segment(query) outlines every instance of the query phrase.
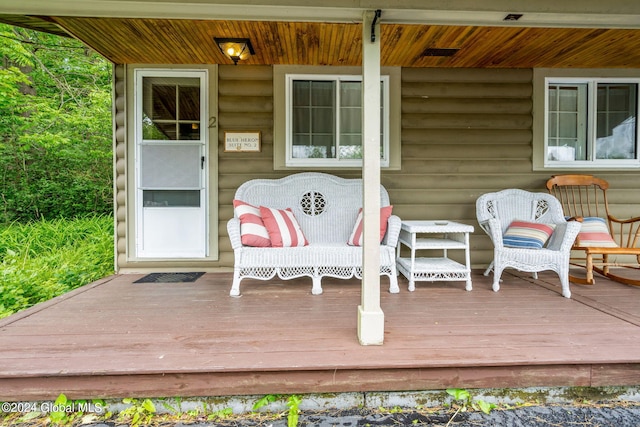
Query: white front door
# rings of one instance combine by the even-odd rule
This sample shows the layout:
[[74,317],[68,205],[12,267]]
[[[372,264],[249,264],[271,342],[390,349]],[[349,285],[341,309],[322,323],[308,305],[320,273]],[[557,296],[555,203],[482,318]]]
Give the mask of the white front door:
[[201,258],[207,256],[208,229],[206,220],[207,216],[207,144],[207,70],[163,70],[141,69],[136,71],[136,126],[136,256],[144,258]]

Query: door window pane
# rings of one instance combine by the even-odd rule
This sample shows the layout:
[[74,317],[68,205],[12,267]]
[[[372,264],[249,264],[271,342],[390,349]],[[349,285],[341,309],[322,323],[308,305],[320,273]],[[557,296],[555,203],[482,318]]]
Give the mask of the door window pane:
[[181,85],[177,87],[179,102],[179,120],[189,120],[195,122],[199,122],[200,114],[200,88],[197,86],[189,86]]
[[171,85],[155,84],[151,83],[152,120],[174,120],[178,117],[176,115],[177,107],[176,109],[177,86]]
[[142,136],[146,140],[200,140],[200,80],[196,78],[177,78],[143,77],[143,86]]
[[180,191],[176,190],[143,190],[143,207],[200,207],[200,190],[184,190]]

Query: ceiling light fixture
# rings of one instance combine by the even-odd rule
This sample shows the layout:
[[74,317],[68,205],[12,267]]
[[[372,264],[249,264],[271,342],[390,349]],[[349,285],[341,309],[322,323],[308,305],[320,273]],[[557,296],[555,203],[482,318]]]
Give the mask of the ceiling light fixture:
[[214,40],[223,54],[233,61],[234,65],[237,65],[238,61],[247,59],[250,55],[254,55],[255,53],[250,41],[248,38],[214,38]]

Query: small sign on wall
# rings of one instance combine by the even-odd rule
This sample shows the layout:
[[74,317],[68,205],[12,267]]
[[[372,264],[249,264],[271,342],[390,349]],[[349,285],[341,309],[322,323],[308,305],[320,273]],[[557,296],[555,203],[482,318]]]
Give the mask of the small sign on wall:
[[261,135],[260,131],[225,131],[224,136],[225,152],[261,152]]

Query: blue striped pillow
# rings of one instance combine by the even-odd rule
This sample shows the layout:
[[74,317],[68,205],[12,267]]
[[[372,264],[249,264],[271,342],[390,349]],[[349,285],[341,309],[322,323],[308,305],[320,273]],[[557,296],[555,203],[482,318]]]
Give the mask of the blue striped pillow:
[[507,247],[537,249],[543,248],[549,238],[555,229],[555,224],[548,224],[528,222],[526,221],[514,220],[507,229],[503,237],[503,245]]

